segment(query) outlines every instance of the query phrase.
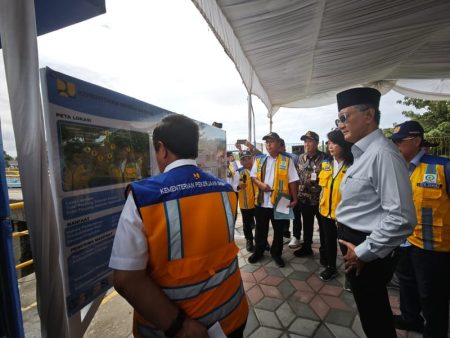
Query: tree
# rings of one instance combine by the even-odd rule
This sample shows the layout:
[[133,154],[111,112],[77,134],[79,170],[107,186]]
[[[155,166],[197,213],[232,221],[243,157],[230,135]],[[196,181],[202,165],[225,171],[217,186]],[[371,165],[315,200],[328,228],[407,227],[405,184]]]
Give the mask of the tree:
[[420,123],[423,127],[425,131],[425,137],[437,137],[450,136],[450,101],[436,101],[417,99],[406,97],[402,101],[400,100],[396,102],[409,107],[413,107],[418,110],[424,110],[424,113],[418,113],[411,110],[403,111],[402,114],[407,117]]
[[3,151],[3,156],[5,161],[9,161],[14,160],[14,158],[8,154],[4,149]]

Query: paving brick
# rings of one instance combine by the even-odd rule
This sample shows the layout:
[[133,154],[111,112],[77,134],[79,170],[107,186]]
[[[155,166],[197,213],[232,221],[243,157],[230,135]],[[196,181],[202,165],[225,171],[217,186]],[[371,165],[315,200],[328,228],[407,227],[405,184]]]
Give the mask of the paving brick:
[[311,273],[310,272],[300,271],[294,271],[287,277],[291,279],[303,280],[307,280],[311,275]]
[[274,312],[261,309],[255,309],[255,314],[262,326],[276,328],[276,329],[280,329],[283,327],[282,326],[276,315],[275,317]]
[[290,326],[288,330],[293,333],[310,337],[313,336],[314,333],[318,327],[320,323],[317,321],[301,318],[297,318]]
[[256,285],[256,283],[248,282],[243,281],[244,290],[247,292],[248,291],[254,286]]
[[334,308],[344,310],[351,310],[351,309],[341,298],[332,296],[324,295],[322,295],[323,300],[332,308]]
[[321,324],[317,330],[316,331],[313,337],[316,338],[336,338],[324,324]]
[[260,267],[261,266],[254,264],[256,265],[252,264],[248,264],[240,268],[241,272],[246,271],[244,272],[249,272],[251,273],[259,269]]
[[340,296],[340,294],[344,291],[342,287],[328,285],[328,282],[326,286],[325,284],[320,291],[319,293],[322,294],[333,296]]
[[280,304],[284,302],[280,299],[274,298],[264,297],[259,303],[254,306],[257,308],[259,308],[270,311],[275,311],[280,305]]
[[246,293],[249,300],[251,304],[255,305],[263,299],[264,295],[262,291],[258,285],[257,285],[252,288]]
[[247,337],[260,326],[260,324],[252,308],[251,310],[250,308],[249,313],[246,325],[244,332],[244,337]]
[[264,284],[274,286],[278,286],[284,279],[283,277],[273,276],[271,276],[269,275],[261,281],[261,284]]
[[327,315],[330,308],[326,302],[320,297],[322,296],[316,295],[312,300],[309,304],[309,305],[319,317],[323,320],[326,316]]
[[254,272],[253,271],[253,275],[257,282],[261,282],[267,275],[267,273],[264,267],[260,267],[259,269]]
[[354,332],[355,332],[357,336],[361,337],[365,337],[364,331],[363,331],[360,319],[358,314],[357,314],[354,319],[353,324],[351,327]]
[[296,290],[289,281],[288,279],[284,279],[277,288],[285,299],[290,297]]
[[291,296],[291,298],[303,303],[308,303],[314,298],[315,294],[314,292],[313,292],[298,290]]
[[334,324],[348,327],[352,324],[355,317],[355,313],[351,311],[345,311],[337,309],[330,309],[324,321]]
[[292,268],[296,271],[310,272],[310,270],[303,264],[291,262],[290,264]]
[[266,297],[269,297],[283,299],[283,297],[280,292],[276,286],[265,285],[263,284],[259,284],[259,285],[263,292]]
[[314,320],[320,320],[320,319],[315,312],[308,306],[309,305],[304,303],[298,302],[292,299],[288,300],[288,303],[292,309],[296,314],[299,317],[306,318]]
[[336,337],[356,338],[359,338],[350,328],[336,325],[335,324],[327,323],[325,324]]
[[304,263],[304,265],[309,271],[314,272],[318,270],[320,265],[318,264],[313,260],[308,260],[308,261]]
[[241,276],[243,281],[246,282],[251,282],[256,283],[256,280],[251,272],[243,271],[241,269]]
[[267,272],[269,276],[275,276],[283,278],[286,276],[281,272],[287,268],[280,269],[278,266],[272,267],[271,267],[267,265],[265,266],[266,272]]
[[284,327],[288,327],[296,317],[295,313],[294,312],[289,305],[288,302],[283,302],[280,307],[276,310],[276,314],[281,323]]
[[314,290],[304,281],[303,281],[292,279],[289,278],[290,283],[293,285],[296,290],[306,291],[310,292],[314,292]]
[[277,338],[281,336],[283,332],[279,330],[274,329],[265,327],[259,327],[258,329],[249,336],[249,338]]
[[311,287],[316,292],[320,290],[324,285],[323,281],[317,276],[317,275],[313,274],[306,280]]
[[280,270],[280,271],[284,277],[286,277],[290,275],[294,270],[290,265],[287,265],[285,268],[281,269]]

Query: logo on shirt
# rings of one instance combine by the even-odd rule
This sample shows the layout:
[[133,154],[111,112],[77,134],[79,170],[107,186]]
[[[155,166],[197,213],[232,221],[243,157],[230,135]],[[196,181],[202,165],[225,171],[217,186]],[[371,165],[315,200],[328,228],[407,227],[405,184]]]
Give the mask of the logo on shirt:
[[437,174],[424,174],[423,183],[432,184],[436,184],[437,182]]
[[200,179],[200,173],[196,172],[194,173],[193,174],[193,178],[197,180]]

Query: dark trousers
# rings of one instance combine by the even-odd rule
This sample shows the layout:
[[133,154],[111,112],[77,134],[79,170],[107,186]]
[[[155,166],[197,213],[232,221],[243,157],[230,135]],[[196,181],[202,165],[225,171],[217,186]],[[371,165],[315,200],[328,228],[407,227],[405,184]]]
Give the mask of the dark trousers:
[[421,249],[415,246],[411,246],[408,253],[410,257],[416,280],[423,314],[425,322],[423,337],[428,338],[443,338],[448,336],[449,320],[450,281],[450,252],[439,252]]
[[253,234],[252,230],[255,226],[255,209],[253,208],[251,209],[241,209],[242,218],[243,224],[243,229],[246,240],[253,240]]
[[322,240],[322,233],[324,239],[326,251],[326,260],[329,267],[336,268],[337,246],[337,228],[336,221],[330,218],[325,217],[319,214],[320,220],[321,218],[320,226],[322,230],[320,234]]
[[318,221],[319,226],[320,242],[320,247],[319,252],[322,259],[327,256],[326,251],[325,235],[323,233],[323,228],[321,225],[321,220],[319,216],[318,207],[317,205],[311,205],[302,203],[298,203],[300,204],[300,209],[301,215],[303,219],[303,230],[304,232],[303,237],[304,241],[303,246],[307,247],[311,247],[313,240],[312,241],[313,236],[314,226],[314,217],[316,217]]
[[293,209],[294,216],[293,225],[293,236],[299,240],[301,236],[302,227],[301,210],[300,203],[298,203]]
[[[354,270],[345,275],[350,283],[354,298],[358,309],[363,330],[368,338],[397,338],[393,317],[389,301],[387,286],[393,275],[396,263],[396,259],[393,254],[386,257],[366,263],[357,277]],[[338,223],[338,238],[349,242],[355,245],[358,245],[363,242],[368,234],[351,229],[342,224]],[[347,249],[345,246],[341,245],[341,250],[345,256]]]
[[287,220],[275,220],[273,208],[265,208],[256,206],[255,211],[255,217],[256,221],[255,236],[255,253],[261,255],[263,254],[266,248],[268,234],[269,228],[269,222],[271,222],[274,231],[272,246],[271,244],[270,252],[273,257],[281,257],[282,253],[283,245],[283,230]]
[[418,287],[411,258],[410,251],[412,247],[408,246],[409,247],[401,247],[397,250],[399,259],[398,258],[398,263],[395,271],[399,281],[400,291],[400,308],[403,319],[407,322],[413,324],[423,324],[423,319],[421,315],[421,307]]

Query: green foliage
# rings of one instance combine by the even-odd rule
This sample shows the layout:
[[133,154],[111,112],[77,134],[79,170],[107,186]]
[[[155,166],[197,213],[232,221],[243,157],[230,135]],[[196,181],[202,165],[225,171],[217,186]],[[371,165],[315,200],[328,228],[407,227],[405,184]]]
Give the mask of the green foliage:
[[418,121],[423,127],[425,131],[425,137],[435,137],[450,136],[450,101],[436,101],[417,99],[406,97],[401,101],[397,101],[397,103],[420,110],[420,112],[416,112],[412,110],[403,111],[402,114],[412,120]]

